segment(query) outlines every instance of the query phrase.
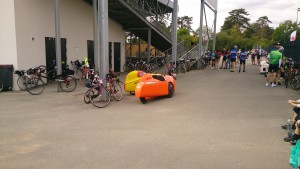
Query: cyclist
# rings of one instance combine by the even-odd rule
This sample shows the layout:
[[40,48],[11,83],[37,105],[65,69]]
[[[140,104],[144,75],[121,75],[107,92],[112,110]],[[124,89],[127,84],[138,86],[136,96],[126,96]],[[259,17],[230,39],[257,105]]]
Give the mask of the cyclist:
[[276,42],[275,44],[274,42],[274,45],[276,49],[277,50],[272,51],[269,56],[270,57],[269,59],[269,63],[268,74],[266,79],[267,81],[265,85],[267,87],[268,87],[270,78],[271,75],[273,78],[273,84],[272,82],[271,87],[276,87],[276,75],[278,72],[279,66],[281,65],[282,55],[279,51],[280,43]]
[[230,56],[231,68],[231,72],[234,72],[234,68],[236,61],[237,50],[237,46],[236,45],[233,47],[234,48],[230,50]]
[[242,64],[243,66],[243,72],[245,72],[245,65],[247,57],[247,53],[246,53],[245,49],[242,49],[239,56],[240,64],[239,69],[239,73],[241,70]]
[[281,45],[278,50],[279,50],[280,53],[282,53],[282,59],[283,63],[280,65],[277,75],[277,84],[280,85],[281,85],[281,80],[280,82],[281,78],[281,72],[284,72],[283,64],[284,62],[284,51],[283,53],[284,49]]
[[[226,48],[223,48],[222,55],[222,64],[220,68],[221,69],[226,69],[226,64],[227,56],[227,52]],[[224,63],[224,68],[223,66]]]

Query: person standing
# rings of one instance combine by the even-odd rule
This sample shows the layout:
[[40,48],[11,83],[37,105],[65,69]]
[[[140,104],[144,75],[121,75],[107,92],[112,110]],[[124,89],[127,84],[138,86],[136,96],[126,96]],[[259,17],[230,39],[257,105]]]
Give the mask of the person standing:
[[214,49],[211,53],[211,69],[215,69],[215,65],[216,57],[215,56],[216,52]]
[[237,46],[234,46],[234,48],[230,50],[230,56],[231,68],[230,66],[231,70],[229,71],[234,72],[234,68],[236,61],[237,50]]
[[265,85],[267,87],[268,87],[270,78],[271,75],[273,78],[273,84],[272,82],[271,87],[276,87],[276,77],[280,64],[281,66],[282,55],[279,51],[280,43],[276,42],[275,44],[274,42],[274,45],[276,49],[277,50],[272,51],[270,54],[269,63],[268,74],[266,79],[267,81]]
[[260,48],[259,51],[258,49],[256,53],[257,55],[257,65],[260,66],[260,58],[262,54],[262,50]]
[[[226,48],[223,48],[222,55],[222,63],[220,69],[226,69],[226,64],[227,56],[227,52]],[[224,68],[223,66],[224,63]]]
[[239,56],[240,63],[239,68],[239,73],[241,70],[242,64],[243,66],[243,72],[245,72],[245,65],[247,57],[247,54],[245,50],[246,49],[242,49]]
[[283,51],[284,49],[281,45],[278,50],[279,50],[279,51],[282,55],[282,63],[283,64],[279,65],[279,67],[277,75],[277,84],[280,85],[281,85],[281,73],[285,71],[284,70],[283,63],[285,63],[284,60],[285,57],[283,56],[285,56]]

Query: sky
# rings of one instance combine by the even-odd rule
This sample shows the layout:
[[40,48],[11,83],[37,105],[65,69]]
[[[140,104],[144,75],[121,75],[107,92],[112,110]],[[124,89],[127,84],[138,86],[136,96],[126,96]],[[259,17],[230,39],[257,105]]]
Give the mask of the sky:
[[[218,0],[217,28],[217,32],[219,32],[221,27],[224,23],[225,18],[229,16],[229,12],[235,9],[243,8],[249,13],[248,18],[250,18],[250,23],[254,23],[259,17],[263,16],[267,16],[271,22],[270,26],[276,28],[282,22],[286,20],[290,20],[295,21],[297,20],[297,9],[300,8],[300,0]],[[193,22],[192,27],[194,31],[199,27],[200,23],[200,0],[178,0],[179,10],[178,17],[186,16],[193,17]],[[213,12],[209,8],[205,8],[208,21],[208,26],[212,27],[214,16]],[[298,13],[298,23],[300,20],[300,10]],[[205,25],[205,18],[202,23]]]

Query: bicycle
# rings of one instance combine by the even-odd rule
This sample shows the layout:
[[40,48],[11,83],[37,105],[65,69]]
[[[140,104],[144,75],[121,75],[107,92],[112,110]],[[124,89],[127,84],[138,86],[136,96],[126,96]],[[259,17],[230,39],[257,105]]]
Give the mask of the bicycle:
[[64,92],[71,92],[75,90],[77,86],[77,82],[75,78],[74,77],[74,71],[70,69],[68,65],[66,65],[62,70],[62,74],[58,75],[57,74],[56,66],[55,66],[48,72],[47,73],[47,79],[48,83],[51,82],[57,82],[58,84],[58,88],[62,90]]
[[44,90],[45,88],[45,84],[41,77],[41,72],[44,72],[44,70],[40,70],[40,72],[38,72],[39,70],[39,68],[33,68],[35,69],[30,69],[24,74],[26,78],[25,84],[26,90],[26,91],[32,95],[37,95],[41,94]]
[[182,73],[186,73],[186,67],[185,60],[182,59],[178,61],[177,60],[176,73],[179,73],[179,71]]
[[166,64],[167,74],[171,76],[176,80],[176,71],[175,73],[176,69],[175,65],[173,61],[169,62],[169,63],[167,66]]
[[106,75],[106,87],[109,92],[113,97],[116,101],[120,101],[122,98],[123,94],[122,89],[120,84],[121,82],[113,72],[110,72],[110,73]]
[[85,66],[81,64],[80,63],[77,59],[76,61],[73,62],[73,61],[70,62],[72,65],[76,67],[76,72],[78,79],[79,77],[80,83],[81,85],[85,87],[87,82],[88,81],[92,79],[93,79],[93,77],[95,73],[94,69],[90,69],[90,68]]
[[111,101],[111,97],[110,93],[107,89],[103,84],[103,80],[98,77],[100,76],[96,75],[95,76],[95,77],[91,83],[89,83],[90,85],[88,91],[85,93],[84,98],[84,102],[88,104],[88,103],[92,103],[92,105],[98,108],[103,108],[107,106],[110,102]]

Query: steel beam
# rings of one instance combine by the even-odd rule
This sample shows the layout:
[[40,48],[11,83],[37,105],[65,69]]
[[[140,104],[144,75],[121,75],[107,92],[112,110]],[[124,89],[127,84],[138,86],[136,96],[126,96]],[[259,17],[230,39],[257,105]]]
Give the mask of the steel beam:
[[61,52],[61,44],[60,27],[60,20],[59,15],[60,17],[59,10],[59,0],[54,0],[55,12],[55,37],[56,53],[56,59],[57,75],[61,75],[62,73],[62,69]]

